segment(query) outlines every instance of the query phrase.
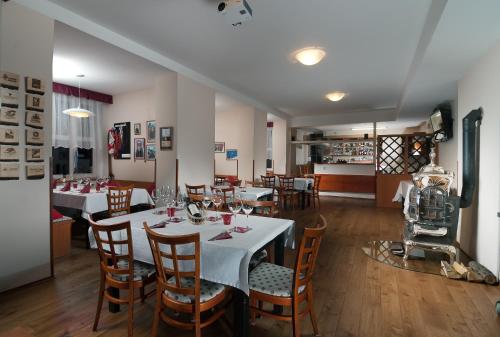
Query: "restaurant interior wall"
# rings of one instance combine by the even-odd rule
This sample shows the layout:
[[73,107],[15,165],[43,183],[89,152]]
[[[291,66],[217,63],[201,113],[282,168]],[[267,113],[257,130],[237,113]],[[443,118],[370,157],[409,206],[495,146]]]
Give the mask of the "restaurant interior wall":
[[19,111],[21,115],[19,127],[20,149],[24,152],[25,139],[24,134],[24,77],[28,76],[43,80],[45,84],[44,158],[45,174],[44,178],[39,180],[26,180],[24,158],[20,157],[20,180],[0,181],[2,200],[0,204],[0,292],[51,276],[50,259],[50,220],[49,197],[49,157],[51,146],[51,95],[54,21],[14,2],[0,2],[1,9],[0,18],[0,66],[1,70],[20,74],[19,103]]
[[287,121],[280,118],[276,117],[271,119],[273,123],[272,140],[272,150],[274,166],[274,173],[279,174],[285,174],[287,167],[287,145],[288,141],[287,134]]
[[[500,208],[500,70],[500,41],[469,70],[459,82],[458,87],[458,137],[458,167],[462,167],[463,162],[462,153],[462,119],[472,110],[482,106],[483,112],[483,118],[480,131],[480,150],[478,200],[469,209],[462,209],[460,236],[460,244],[462,249],[488,268],[498,276],[500,259],[500,219],[498,215]],[[461,190],[462,170],[461,169],[458,176],[459,190]]]

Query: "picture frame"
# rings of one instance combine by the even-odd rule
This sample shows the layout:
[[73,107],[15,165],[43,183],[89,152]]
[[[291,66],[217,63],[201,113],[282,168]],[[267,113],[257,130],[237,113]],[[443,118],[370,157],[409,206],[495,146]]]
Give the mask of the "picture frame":
[[33,111],[27,110],[25,116],[25,125],[28,126],[39,129],[43,129],[44,125],[44,113],[36,111]]
[[45,175],[45,165],[43,164],[40,164],[36,165],[26,165],[26,179],[31,180],[43,179]]
[[29,77],[25,77],[25,84],[26,92],[31,93],[42,95],[44,95],[45,91],[45,85],[43,80]]
[[7,107],[18,108],[19,104],[19,99],[17,90],[1,87],[0,90],[0,106]]
[[25,99],[26,109],[29,110],[41,111],[42,113],[44,110],[44,97],[40,95],[29,94],[25,94]]
[[18,116],[18,109],[9,107],[1,107],[0,110],[0,124],[5,125],[13,125],[17,126],[19,125]]
[[4,128],[0,128],[0,144],[13,145],[18,145],[19,143],[19,136],[17,128],[3,127]]
[[26,144],[29,145],[44,145],[44,133],[42,130],[36,129],[26,129]]
[[1,71],[0,74],[0,86],[3,87],[13,89],[19,89],[19,80],[20,78],[18,74],[13,73],[9,72]]
[[161,127],[160,130],[159,134],[160,140],[160,150],[172,150],[173,148],[173,127]]
[[226,159],[229,160],[234,160],[238,159],[238,150],[236,149],[227,149],[226,152]]
[[44,160],[44,153],[43,148],[26,148],[26,162],[43,162]]
[[146,121],[146,139],[147,143],[155,143],[156,139],[156,120]]
[[224,153],[225,151],[225,142],[215,142],[215,153]]
[[135,138],[134,141],[134,160],[145,160],[146,153],[145,138]]
[[141,135],[141,123],[134,123],[134,135]]
[[15,162],[19,161],[19,151],[17,146],[9,145],[0,145],[0,161],[5,162]]
[[115,131],[119,132],[122,136],[122,145],[119,150],[114,152],[114,159],[121,160],[128,160],[132,158],[132,153],[131,122],[122,122],[120,123],[114,123],[113,127]]
[[156,159],[156,145],[154,144],[147,144],[146,147],[146,160],[149,161],[155,161]]
[[20,164],[16,163],[0,163],[0,180],[19,180],[19,174]]

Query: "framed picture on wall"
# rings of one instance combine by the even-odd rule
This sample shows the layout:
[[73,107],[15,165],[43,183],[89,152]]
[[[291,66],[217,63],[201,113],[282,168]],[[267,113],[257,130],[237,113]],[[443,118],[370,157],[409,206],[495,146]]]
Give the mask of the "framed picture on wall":
[[44,110],[44,97],[39,95],[27,94],[25,95],[26,99],[25,103],[26,105],[26,109],[31,110],[39,111],[43,112]]
[[0,124],[5,125],[19,125],[18,118],[18,111],[16,108],[2,107],[0,109]]
[[224,153],[225,151],[225,142],[215,142],[215,153]]
[[45,86],[43,81],[39,79],[28,77],[26,77],[25,80],[26,92],[32,93],[39,94],[43,95],[45,92]]
[[141,135],[141,123],[134,123],[134,135]]
[[173,147],[173,127],[161,127],[160,130],[160,150],[171,150]]
[[12,73],[8,72],[0,72],[0,86],[3,87],[7,88],[16,89],[16,91],[19,87],[19,75],[17,74]]
[[134,141],[134,160],[145,160],[145,151],[146,153],[145,146],[145,138],[135,138]]
[[154,144],[147,144],[146,147],[146,160],[149,161],[154,161],[156,158],[156,145]]
[[131,146],[132,142],[131,135],[131,122],[123,122],[121,123],[114,123],[114,132],[119,139],[120,147],[115,151],[114,156],[115,159],[132,159],[131,150]]
[[147,143],[155,143],[156,139],[156,121],[152,120],[154,121],[147,121],[146,124],[146,133],[147,133],[146,137]]
[[226,159],[229,160],[234,160],[238,159],[238,153],[237,149],[227,149],[226,154]]
[[10,163],[6,164],[4,163],[0,163],[0,180],[18,180],[19,178],[19,174],[20,164],[14,164]]
[[26,119],[25,122],[26,125],[34,128],[43,129],[44,123],[44,114],[40,112],[27,110],[25,116]]

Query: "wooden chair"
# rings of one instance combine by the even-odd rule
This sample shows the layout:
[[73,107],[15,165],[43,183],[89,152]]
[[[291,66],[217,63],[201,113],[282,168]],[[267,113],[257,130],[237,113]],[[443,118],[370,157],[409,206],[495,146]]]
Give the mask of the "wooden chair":
[[298,204],[299,194],[295,189],[295,178],[293,177],[280,176],[279,179],[280,183],[278,189],[277,187],[279,197],[279,201],[281,201],[284,209],[286,207],[287,201],[290,201],[291,207],[294,208],[294,201]]
[[277,201],[279,205],[281,202],[279,193],[278,189],[276,185],[276,177],[273,175],[261,175],[261,180],[264,188],[273,188],[272,199],[276,201]]
[[[152,230],[144,222],[144,226],[152,252],[157,272],[157,299],[154,316],[151,336],[156,337],[160,318],[168,324],[180,329],[195,330],[196,337],[201,337],[201,329],[213,323],[224,315],[229,296],[229,289],[223,285],[200,279],[200,238],[199,233],[179,236],[167,236],[158,234]],[[190,318],[184,321],[180,319],[181,315],[175,316],[164,312],[167,308],[177,313],[189,314]],[[194,266],[189,271],[187,266]]]
[[[145,286],[154,282],[156,277],[154,266],[134,261],[130,222],[126,222],[112,225],[100,225],[89,219],[97,246],[100,260],[100,284],[98,302],[93,328],[93,332],[97,330],[100,315],[104,298],[110,302],[117,304],[128,304],[128,337],[133,336],[133,317],[134,303],[138,301],[144,302],[145,298],[153,294],[154,290],[145,295]],[[111,287],[124,290],[128,290],[128,294],[126,298],[121,298],[105,290]],[[135,289],[140,289],[140,297],[135,299]]]
[[204,195],[202,194],[189,194],[188,192],[188,197],[191,202],[202,202],[204,198]]
[[204,195],[206,192],[206,185],[191,185],[185,184],[186,189],[186,193],[189,195]]
[[[306,228],[299,248],[294,269],[292,269],[268,263],[262,263],[249,274],[251,320],[255,322],[256,315],[268,316],[274,319],[291,322],[293,326],[293,337],[300,337],[300,319],[309,313],[315,335],[318,336],[319,332],[315,315],[313,301],[313,296],[312,279],[321,241],[327,226],[325,218],[321,216],[322,224],[312,228]],[[263,301],[275,305],[292,307],[292,315],[280,314],[264,310],[262,305]],[[307,306],[301,310],[300,305],[305,302]]]
[[214,176],[214,185],[217,186],[223,185],[227,184],[226,178],[224,177],[218,176]]
[[248,188],[248,186],[255,187],[264,187],[264,185],[262,181],[256,180],[245,180],[245,183]]
[[317,200],[318,204],[318,208],[320,208],[320,200],[319,191],[321,179],[321,175],[314,175],[314,182],[311,190],[309,190],[305,192],[310,204],[312,198],[312,202],[314,209],[315,207],[315,200]]
[[215,186],[211,186],[211,190],[213,194],[217,190],[222,192],[223,196],[223,203],[220,209],[224,209],[227,205],[228,202],[234,198],[235,194],[235,188],[233,187]]
[[131,198],[134,187],[133,185],[129,185],[131,186],[115,187],[110,186],[108,189],[107,199],[108,203],[108,213],[109,217],[114,217],[130,213]]

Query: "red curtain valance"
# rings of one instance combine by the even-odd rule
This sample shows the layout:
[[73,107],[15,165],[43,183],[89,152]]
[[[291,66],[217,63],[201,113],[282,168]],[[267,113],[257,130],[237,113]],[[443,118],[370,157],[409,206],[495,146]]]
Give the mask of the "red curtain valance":
[[[98,101],[109,104],[113,104],[113,96],[81,88],[80,93],[80,97],[83,98]],[[53,92],[78,97],[79,88],[63,84],[55,82],[53,82]]]
[[267,122],[267,126],[268,128],[271,127],[272,128],[274,124],[273,122]]

